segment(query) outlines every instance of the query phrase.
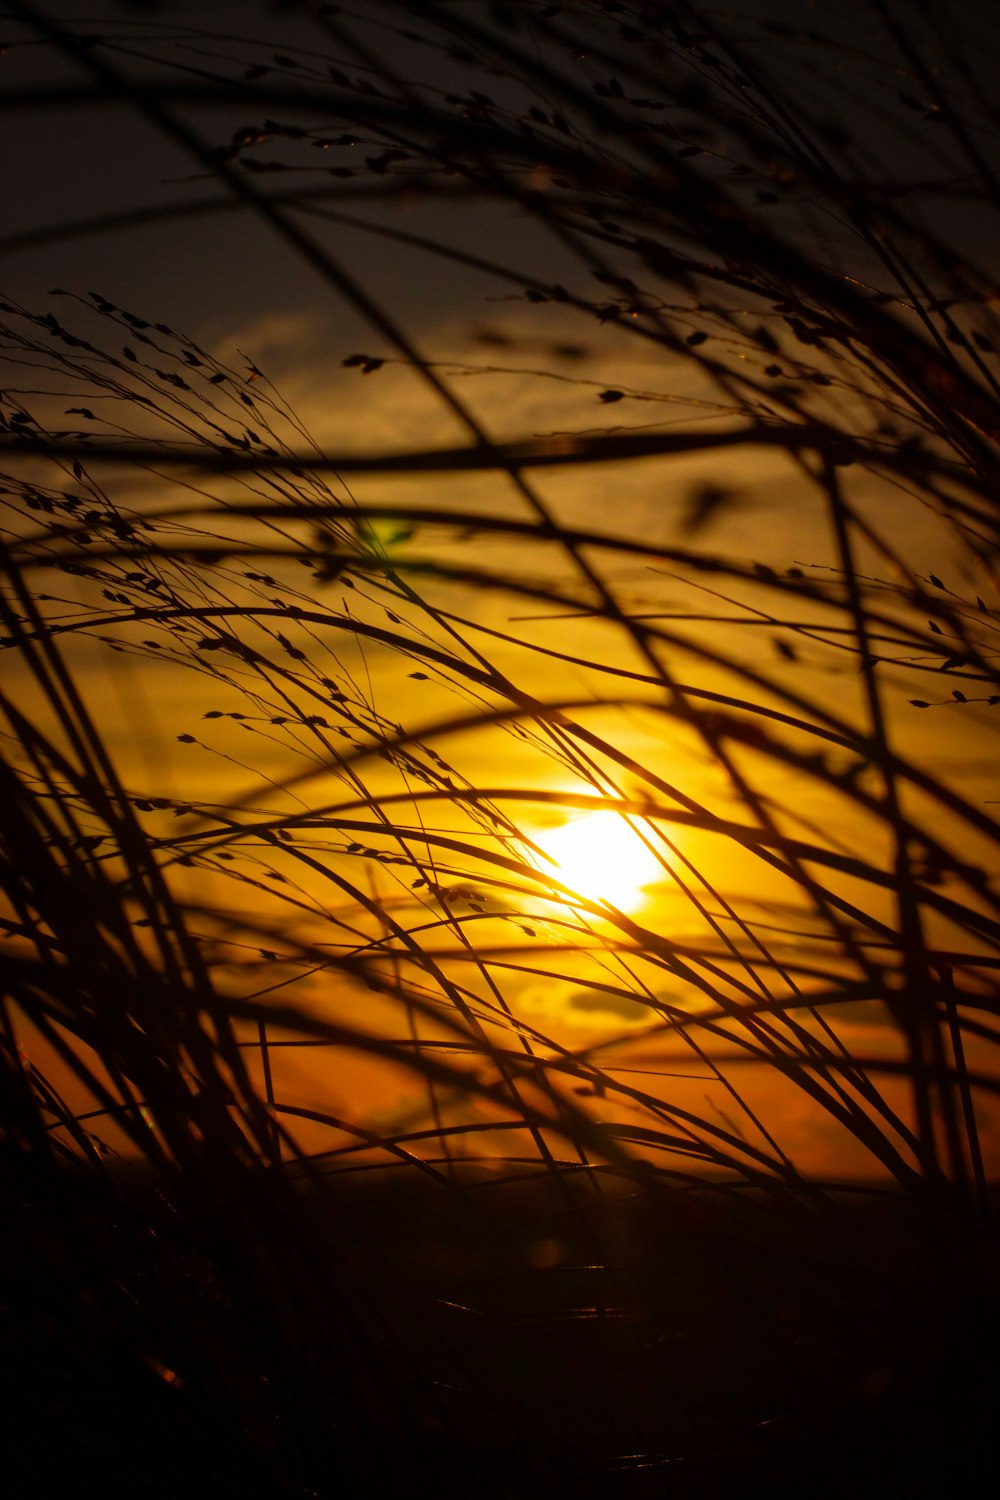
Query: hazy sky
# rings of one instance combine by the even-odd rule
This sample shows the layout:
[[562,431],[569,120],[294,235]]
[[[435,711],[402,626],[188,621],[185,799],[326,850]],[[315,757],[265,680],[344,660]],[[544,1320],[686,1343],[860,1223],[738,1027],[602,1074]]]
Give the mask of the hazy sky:
[[[9,292],[29,299],[69,280],[75,289],[93,286],[123,305],[141,304],[148,315],[166,319],[199,337],[236,331],[260,318],[305,315],[320,322],[327,337],[352,324],[348,313],[316,274],[243,208],[227,206],[228,193],[128,103],[60,104],[47,100],[42,107],[15,106],[8,114],[8,131],[19,147],[6,153],[2,169],[6,236],[147,207],[182,207],[211,202],[219,211],[165,222],[155,219],[98,235],[63,235],[54,244],[4,252],[0,274]],[[202,27],[206,66],[221,57],[231,77],[230,57],[267,58],[277,49],[316,49],[324,56],[339,57],[336,47],[307,23],[264,4],[212,4],[211,13],[186,1],[161,7],[119,6],[110,21],[104,8],[92,23],[134,54],[114,57],[117,66],[176,82],[177,75],[140,56],[150,17],[163,16],[162,31]],[[463,315],[479,304],[461,270],[409,252],[401,256],[377,238],[340,231],[333,237],[338,255],[418,326]],[[479,208],[470,225],[467,207],[457,216],[410,206],[404,225],[412,233],[441,235],[503,259],[507,251],[529,270],[542,268],[542,237],[506,213]],[[15,93],[29,87],[93,85],[86,73],[14,24],[3,63],[5,84]],[[261,107],[249,100],[245,112],[191,108],[189,117],[212,143],[224,146],[239,126],[260,124]],[[81,0],[50,10],[82,31],[98,12]],[[317,186],[318,173],[290,177],[277,186]],[[364,203],[362,211],[385,223],[399,218]],[[199,62],[193,41],[177,53],[189,62]],[[552,273],[553,245],[545,240],[545,263]],[[443,84],[455,78],[437,66]]]
[[[226,192],[127,103],[62,104],[48,96],[44,105],[14,104],[5,113],[8,144],[0,169],[6,223],[0,249],[0,293],[43,311],[50,288],[99,293],[133,312],[190,334],[238,370],[242,358],[260,366],[329,452],[443,446],[467,440],[455,418],[337,292],[243,207],[161,220],[155,208],[225,202]],[[610,429],[663,421],[715,419],[719,393],[690,362],[566,308],[511,301],[504,282],[362,232],[301,219],[434,360],[448,360],[445,373],[497,438]],[[779,569],[835,560],[825,515],[789,459],[742,451],[722,469],[714,458],[548,473],[538,486],[557,516],[660,543],[674,535],[696,485],[715,479],[739,492],[717,545],[728,553]],[[177,760],[176,729],[194,727],[214,703],[164,671],[146,679],[148,710],[120,673],[106,697],[108,734],[116,749],[136,751],[135,776],[174,774],[182,791],[189,776],[221,797],[276,769],[268,747],[235,761]],[[363,201],[357,211],[414,235],[433,235],[547,280],[594,286],[568,251],[514,207],[406,205],[379,208]],[[861,508],[871,507],[889,535],[906,537],[909,560],[920,571],[957,567],[952,542],[902,491],[878,491],[856,470],[845,482]],[[311,46],[312,31],[278,7],[212,4],[203,53],[258,57],[245,38],[274,35],[273,52]],[[843,106],[842,70],[848,62],[876,87],[850,104],[852,120],[877,120],[884,101],[871,28],[855,34],[843,6],[788,2],[769,14],[816,17],[855,53],[834,53],[830,108]],[[367,501],[448,499],[459,511],[478,505],[517,513],[521,504],[505,476],[453,481],[358,479],[353,492]],[[993,741],[981,711],[970,711],[959,745],[944,714],[908,720],[907,750],[942,763],[950,754],[970,787],[991,758]],[[758,630],[749,649],[732,630],[728,636],[760,670],[794,673],[837,711],[856,712],[862,696],[856,666],[829,657],[782,668],[770,631]],[[141,52],[148,23],[205,25],[205,5],[121,6],[91,28],[116,39],[115,65],[162,77],[161,66],[119,51]],[[6,89],[75,87],[86,77],[13,22],[0,80]],[[552,996],[581,984],[569,1031],[575,1037],[622,1020],[573,974],[563,986],[518,983],[529,1020],[559,1029]],[[693,613],[729,605],[703,595],[699,580],[654,577],[636,566],[629,579],[630,597]],[[581,658],[598,658],[608,632],[592,623],[540,624],[515,620],[523,634]],[[261,123],[250,101],[244,115],[192,108],[189,117],[211,142],[223,147],[236,129]],[[626,730],[674,773],[695,763],[679,739],[658,741],[637,713]],[[424,689],[399,672],[376,683],[376,697],[398,717],[417,711]],[[55,237],[17,245],[41,229],[149,207],[145,221],[90,235],[63,226]],[[530,609],[503,596],[475,599],[476,618],[499,629]],[[976,254],[991,244],[978,210],[958,207],[951,227]],[[470,749],[466,768],[516,775],[492,744]],[[890,131],[872,136],[872,151],[901,168],[905,148]],[[573,668],[547,680],[554,691],[594,690],[586,672]],[[341,362],[359,349],[387,359],[369,378]],[[42,10],[89,26],[93,7],[75,1]],[[815,1119],[803,1150],[820,1163],[829,1144]],[[723,675],[680,657],[702,686],[722,687]],[[414,59],[399,39],[385,41],[386,54],[403,69]],[[362,1069],[345,1088],[357,1107],[371,1081]],[[779,1104],[790,1133],[806,1129],[788,1098]],[[311,174],[266,179],[279,188],[324,180]],[[600,404],[600,392],[610,385],[628,394],[621,406]],[[743,24],[756,23],[756,6],[727,8]],[[752,888],[752,876],[734,860],[729,873]],[[495,545],[487,559],[498,568],[510,554]],[[349,663],[360,679],[370,662],[354,656]],[[781,773],[771,770],[768,793],[781,791]],[[841,1170],[856,1170],[857,1160],[840,1155]],[[747,589],[755,608],[767,600]],[[798,810],[815,816],[822,802]]]
[[[246,208],[229,208],[190,219],[155,220],[96,236],[64,236],[53,244],[3,252],[0,279],[10,293],[30,299],[69,279],[75,288],[94,287],[126,306],[142,302],[145,311],[198,335],[227,333],[262,315],[306,314],[334,337],[348,315],[331,293],[272,232],[250,222]],[[149,207],[223,203],[230,197],[129,103],[60,104],[49,97],[43,105],[6,107],[7,150],[0,170],[5,206],[5,237],[92,217]],[[107,59],[132,76],[185,82],[168,64],[154,62],[146,38],[157,35],[156,54],[232,74],[231,57],[253,60],[313,51],[346,63],[337,45],[289,8],[251,0],[206,6],[190,3],[93,5],[77,0],[55,6],[43,0],[40,11],[71,23],[78,34],[105,35],[116,42]],[[883,159],[900,172],[941,168],[933,134],[908,141],[874,61],[887,47],[866,5],[780,0],[767,6],[767,17],[818,29],[837,40],[838,48],[789,53],[781,38],[768,35],[767,65],[807,94],[820,117],[847,119],[859,131],[870,162]],[[337,253],[417,328],[482,312],[482,284],[456,267],[410,251],[400,255],[379,239],[340,229],[332,238]],[[464,204],[457,215],[409,204],[404,215],[361,206],[377,222],[402,223],[411,233],[436,235],[557,279],[571,263],[564,249],[516,213]],[[93,87],[86,72],[15,20],[7,23],[0,78],[14,96],[33,86]],[[360,35],[404,75],[414,71],[446,88],[470,84],[459,67],[378,27],[380,7],[360,6]],[[245,116],[189,105],[186,117],[220,146],[242,125],[258,125],[260,109],[249,97]],[[948,234],[987,252],[993,236],[979,209],[950,206]],[[762,37],[759,6],[740,0],[719,15],[759,43]],[[320,175],[291,174],[276,187],[316,186]],[[188,37],[175,49],[170,37],[191,27],[202,31],[200,42]]]

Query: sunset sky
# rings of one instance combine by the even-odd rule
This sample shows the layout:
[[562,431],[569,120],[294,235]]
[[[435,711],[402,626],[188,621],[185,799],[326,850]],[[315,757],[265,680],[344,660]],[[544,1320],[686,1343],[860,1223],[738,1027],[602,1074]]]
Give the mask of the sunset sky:
[[[409,599],[375,569],[316,580],[292,554],[310,545],[307,521],[290,522],[257,581],[224,557],[208,581],[182,580],[200,609],[270,608],[274,594],[337,619],[294,621],[279,641],[297,673],[300,651],[357,715],[350,728],[363,809],[414,792],[413,768],[368,753],[358,725],[399,728],[446,759],[458,785],[518,794],[494,799],[593,905],[573,908],[524,879],[475,866],[434,891],[307,822],[349,796],[351,775],[311,733],[275,721],[285,710],[229,658],[215,674],[196,660],[196,629],[150,648],[143,620],[120,628],[132,654],[110,654],[96,629],[67,638],[66,650],[128,789],[196,807],[191,844],[226,822],[225,804],[306,822],[301,840],[407,928],[434,929],[426,943],[497,1024],[503,1005],[559,1048],[606,1060],[760,1145],[718,1073],[705,1072],[645,1001],[693,1008],[695,991],[659,965],[664,943],[728,964],[724,941],[746,920],[775,944],[772,962],[803,965],[802,989],[823,991],[856,971],[786,879],[661,790],[666,783],[713,817],[818,842],[845,862],[829,888],[883,922],[895,922],[893,898],[850,873],[853,856],[891,869],[892,854],[874,771],[831,749],[832,781],[747,739],[732,754],[761,803],[756,811],[649,669],[651,664],[561,544],[466,526],[469,515],[534,525],[539,514],[503,471],[398,474],[373,472],[303,479],[301,495],[336,497],[351,527],[354,506],[446,511],[455,525],[407,525],[387,515],[352,534],[413,586]],[[169,414],[190,404],[158,383],[158,416],[129,407],[120,310],[160,325],[170,370],[184,370],[182,334],[228,375],[205,393],[222,421],[263,422],[297,454],[312,442],[331,460],[474,446],[469,430],[399,347],[219,183],[127,103],[17,99],[24,90],[72,88],[89,80],[14,20],[0,65],[7,98],[0,297],[107,343],[119,392],[90,390],[7,337],[3,387],[53,420],[84,406],[114,430],[170,438]],[[464,195],[449,205],[415,194],[373,201],[371,173],[344,180],[339,212],[366,218],[368,230],[301,214],[294,221],[347,270],[495,442],[730,428],[745,412],[712,368],[763,370],[757,304],[712,327],[705,360],[698,358],[701,311],[666,283],[659,288],[686,342],[673,349],[565,302],[525,297],[533,279],[594,299],[594,270],[523,206]],[[546,512],[563,526],[691,553],[698,560],[587,550],[623,615],[660,624],[662,669],[707,712],[705,693],[808,719],[865,725],[864,682],[831,595],[841,561],[822,488],[780,447],[752,447],[533,471],[529,477]],[[928,676],[927,620],[903,601],[905,587],[939,588],[958,613],[996,595],[988,559],[977,565],[941,511],[868,465],[840,471],[860,526],[855,563],[886,613],[883,680],[897,751],[985,812],[995,792],[996,715],[951,695],[961,677]],[[333,1020],[392,1036],[401,1008],[363,983],[364,956],[332,996],[328,972],[296,977],[323,942],[372,949],[385,937],[369,910],[348,939],[329,935],[350,904],[292,869],[286,849],[254,847],[171,871],[184,897],[213,910],[207,944],[301,945],[296,961],[257,976]],[[211,32],[192,39],[204,6],[124,7],[91,28],[114,41],[93,51],[133,77],[164,77],[163,63],[142,60],[151,29],[184,31],[184,61],[300,55],[318,45],[307,21],[241,4],[211,7]],[[331,1065],[328,1050],[287,1050],[273,1065],[279,1094],[387,1134],[428,1117],[426,1083],[374,1056]],[[774,1070],[738,1062],[729,1070],[742,1098],[806,1172],[842,1177],[877,1171],[867,1150]],[[95,461],[90,473],[120,505],[211,532],[210,507],[274,494],[264,483],[222,474],[136,473]],[[646,780],[601,755],[591,783],[554,717],[531,739],[494,718],[518,699],[553,705],[649,773]],[[827,1012],[851,1055],[897,1064],[904,1047],[883,1006],[833,1001]],[[264,129],[249,98],[244,113],[192,104],[185,118],[220,149],[242,128],[262,127],[254,161],[307,148]],[[907,810],[970,864],[995,860],[995,844],[916,791]],[[372,154],[364,141],[330,147],[286,177],[249,174],[272,193],[340,181],[322,173]],[[809,396],[826,421],[865,426],[865,390],[852,374]],[[824,244],[849,281],[878,286],[872,254],[831,219]],[[614,795],[612,774],[667,871],[623,821],[572,806],[572,796]],[[959,203],[949,229],[971,260],[990,253],[985,210]],[[519,274],[510,279],[383,237],[383,227],[454,246]],[[418,47],[397,36],[359,28],[392,68],[428,67]],[[46,610],[105,610],[99,590],[60,577]],[[444,838],[479,838],[469,803],[431,803]],[[890,99],[872,92],[861,111],[833,86],[849,125],[863,133]],[[890,173],[906,166],[906,140],[887,125],[878,147]],[[436,57],[422,76],[446,91],[463,81],[457,63]],[[986,1154],[1000,1160],[995,1100],[980,1095]],[[874,39],[853,39],[862,76],[880,77]],[[843,40],[843,7],[817,3],[809,12]],[[238,519],[224,534],[273,544],[261,521]],[[317,701],[304,666],[290,693],[300,714]],[[601,1120],[604,1101],[577,1081],[569,1098]],[[89,26],[90,7],[76,1],[42,11]],[[883,1086],[891,1108],[906,1111],[904,1080],[890,1074]],[[89,230],[83,222],[141,210],[142,221]],[[181,825],[159,808],[148,825],[165,840]],[[951,944],[941,907],[928,921],[933,943]],[[706,877],[697,903],[680,890],[694,866]],[[969,1039],[970,1067],[992,1066],[986,1044]],[[34,713],[33,688],[16,663],[10,675]],[[254,616],[246,635],[259,647],[273,623]],[[310,1150],[341,1137],[303,1124]],[[487,984],[462,941],[490,955]],[[808,736],[785,724],[786,743],[805,756]],[[642,823],[642,802],[656,802],[660,821]],[[483,686],[478,652],[499,675]],[[729,10],[749,30],[753,7]],[[810,352],[819,371],[843,366]],[[306,881],[287,905],[289,878]]]

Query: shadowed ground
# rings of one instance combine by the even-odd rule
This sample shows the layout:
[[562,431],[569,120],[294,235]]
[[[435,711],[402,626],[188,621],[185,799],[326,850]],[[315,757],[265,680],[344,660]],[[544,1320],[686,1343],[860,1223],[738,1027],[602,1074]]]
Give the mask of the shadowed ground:
[[[517,1177],[470,1170],[457,1188],[404,1169],[362,1173],[305,1192],[306,1230],[329,1276],[296,1288],[300,1369],[283,1368],[284,1390],[268,1394],[268,1340],[243,1304],[239,1274],[219,1274],[193,1220],[179,1225],[146,1177],[127,1172],[117,1211],[73,1192],[61,1209],[77,1215],[78,1234],[60,1238],[42,1206],[7,1201],[6,1413],[13,1425],[14,1493],[187,1494],[377,1494],[400,1481],[414,1494],[483,1497],[988,1494],[998,1476],[994,1424],[997,1378],[993,1241],[975,1229],[944,1225],[898,1199],[843,1193],[815,1206],[706,1189],[665,1192],[580,1173],[555,1182],[534,1168]],[[352,1392],[349,1423],[313,1417],[311,1432],[289,1436],[287,1403],[318,1357],[339,1368]],[[144,1352],[174,1344],[176,1372]]]

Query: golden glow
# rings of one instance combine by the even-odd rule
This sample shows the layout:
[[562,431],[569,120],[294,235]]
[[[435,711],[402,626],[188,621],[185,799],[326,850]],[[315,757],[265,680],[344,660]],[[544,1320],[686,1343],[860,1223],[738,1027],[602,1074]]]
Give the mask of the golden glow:
[[662,866],[634,829],[617,812],[600,811],[584,814],[554,829],[535,835],[535,843],[556,861],[557,868],[553,873],[577,894],[593,901],[607,901],[622,911],[635,910],[643,901],[643,887],[663,876]]

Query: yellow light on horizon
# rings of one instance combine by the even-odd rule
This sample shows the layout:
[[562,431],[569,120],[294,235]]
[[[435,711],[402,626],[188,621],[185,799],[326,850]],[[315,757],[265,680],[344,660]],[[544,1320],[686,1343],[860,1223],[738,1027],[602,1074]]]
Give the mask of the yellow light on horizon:
[[555,876],[577,894],[592,901],[606,901],[623,911],[633,910],[642,904],[645,886],[663,876],[662,866],[634,829],[617,812],[602,810],[583,814],[562,825],[534,836],[534,842],[556,862]]

